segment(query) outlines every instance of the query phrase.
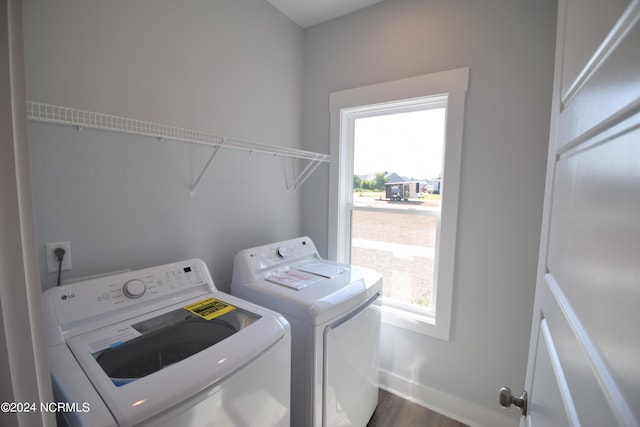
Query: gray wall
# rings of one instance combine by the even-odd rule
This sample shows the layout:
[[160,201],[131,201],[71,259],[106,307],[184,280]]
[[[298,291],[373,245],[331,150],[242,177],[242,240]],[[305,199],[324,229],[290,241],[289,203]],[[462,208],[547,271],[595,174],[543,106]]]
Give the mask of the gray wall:
[[[264,0],[111,1],[59,0],[28,0],[24,2],[25,55],[27,99],[31,100],[173,125],[277,145],[300,148],[302,97],[303,31]],[[43,287],[54,286],[56,275],[45,272],[44,243],[70,240],[73,270],[62,273],[65,279],[127,268],[139,268],[196,256],[207,262],[218,288],[229,290],[233,255],[241,248],[294,237],[301,233],[300,192],[286,192],[282,159],[263,155],[221,150],[198,186],[196,198],[190,198],[188,189],[211,152],[210,148],[126,135],[30,122],[29,137],[35,217]]]
[[[311,28],[305,32],[303,139],[308,150],[329,152],[329,121],[328,98],[331,92],[464,66],[470,66],[470,81],[465,117],[451,341],[443,342],[386,325],[383,329],[382,360],[383,379],[417,399],[461,417],[473,416],[476,422],[489,425],[498,417],[497,390],[503,383],[520,392],[524,381],[536,268],[544,186],[553,71],[556,4],[554,0],[537,1],[517,0],[388,0],[361,11]],[[326,255],[327,223],[328,171],[323,170],[308,181],[303,198],[303,229]]]

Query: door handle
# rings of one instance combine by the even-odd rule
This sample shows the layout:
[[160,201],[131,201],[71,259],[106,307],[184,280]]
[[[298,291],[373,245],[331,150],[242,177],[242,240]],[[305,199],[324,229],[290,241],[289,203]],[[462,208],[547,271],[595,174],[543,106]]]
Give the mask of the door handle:
[[520,408],[523,417],[527,417],[527,407],[528,395],[526,389],[522,392],[521,396],[514,396],[510,388],[508,387],[502,387],[499,392],[499,403],[504,409],[509,408],[512,404]]

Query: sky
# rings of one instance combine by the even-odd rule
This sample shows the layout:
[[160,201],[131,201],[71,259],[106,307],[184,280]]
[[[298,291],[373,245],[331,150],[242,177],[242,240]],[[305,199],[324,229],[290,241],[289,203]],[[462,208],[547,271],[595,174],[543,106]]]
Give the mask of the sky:
[[354,164],[354,173],[359,176],[374,172],[393,172],[409,178],[424,179],[434,178],[441,175],[444,140],[444,128],[445,108],[363,118],[358,118],[355,123]]

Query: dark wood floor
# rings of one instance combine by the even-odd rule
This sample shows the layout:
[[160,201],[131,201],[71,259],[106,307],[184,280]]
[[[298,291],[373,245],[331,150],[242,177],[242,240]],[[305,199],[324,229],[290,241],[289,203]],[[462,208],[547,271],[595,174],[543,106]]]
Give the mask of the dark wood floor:
[[408,401],[385,391],[380,390],[379,397],[379,403],[367,427],[391,427],[395,426],[400,427],[469,427],[464,424],[458,422],[414,403]]

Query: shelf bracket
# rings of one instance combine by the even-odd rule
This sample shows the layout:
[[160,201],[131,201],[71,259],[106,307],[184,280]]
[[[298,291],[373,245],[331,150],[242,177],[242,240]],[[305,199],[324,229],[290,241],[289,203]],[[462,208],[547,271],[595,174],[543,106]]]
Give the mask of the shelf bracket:
[[323,161],[322,159],[323,155],[319,155],[312,159],[311,158],[307,165],[301,172],[293,181],[292,183],[287,182],[286,185],[287,190],[293,189],[295,191],[305,182],[307,178],[313,174],[318,167]]
[[195,196],[195,190],[201,179],[211,163],[213,159],[219,150],[221,146],[224,142],[224,138],[221,145],[217,145],[215,146],[213,151],[200,173],[193,183],[190,189],[190,195],[193,199]]

